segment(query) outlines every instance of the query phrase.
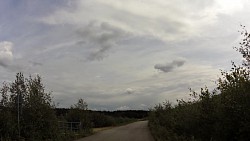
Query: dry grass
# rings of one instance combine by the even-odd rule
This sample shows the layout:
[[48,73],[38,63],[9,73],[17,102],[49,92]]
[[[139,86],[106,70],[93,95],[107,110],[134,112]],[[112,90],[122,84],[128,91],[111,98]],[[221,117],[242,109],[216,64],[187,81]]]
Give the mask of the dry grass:
[[105,130],[113,128],[113,126],[109,126],[111,127],[104,127],[98,128],[94,128],[93,131],[95,133]]

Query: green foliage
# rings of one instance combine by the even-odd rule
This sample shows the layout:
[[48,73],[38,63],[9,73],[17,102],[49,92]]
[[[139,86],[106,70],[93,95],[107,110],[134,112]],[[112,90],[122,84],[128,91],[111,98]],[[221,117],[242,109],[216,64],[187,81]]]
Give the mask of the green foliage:
[[149,126],[153,135],[157,141],[223,141],[233,141],[237,140],[241,141],[250,140],[250,75],[249,76],[250,68],[250,34],[245,30],[241,33],[244,38],[240,44],[240,48],[236,48],[243,56],[245,60],[242,66],[237,66],[232,62],[232,68],[229,72],[221,71],[221,77],[218,81],[217,87],[214,91],[210,92],[207,88],[201,89],[200,93],[197,93],[191,90],[191,95],[193,100],[189,101],[179,100],[177,105],[173,106],[168,102],[156,106],[151,112],[149,119]]
[[[92,127],[99,127],[112,126],[124,124],[128,123],[134,120],[133,118],[141,118],[147,116],[147,112],[143,111],[124,111],[104,112],[102,113],[89,111],[87,103],[83,99],[79,99],[76,104],[72,105],[70,109],[63,109],[59,110],[54,107],[51,95],[51,93],[45,92],[40,76],[25,78],[22,73],[17,73],[15,82],[9,83],[4,83],[0,91],[1,95],[0,104],[0,140],[6,141],[13,140],[42,141],[51,140],[73,140],[92,134]],[[73,126],[77,127],[77,129],[70,129],[66,126]],[[74,125],[70,123],[74,121]],[[20,130],[20,136],[18,135]]]
[[87,103],[82,99],[79,99],[77,103],[72,106],[71,107],[71,108],[66,118],[67,121],[70,122],[81,122],[81,126],[82,132],[87,133],[91,133],[92,131],[92,125],[89,114],[88,107]]
[[[44,87],[41,81],[41,77],[37,76],[34,78],[30,77],[25,79],[22,73],[17,73],[15,81],[9,84],[4,83],[4,84],[1,90],[2,98],[0,102],[2,109],[0,109],[6,112],[1,112],[0,121],[0,134],[2,138],[14,140],[19,138],[19,128],[20,130],[20,134],[21,138],[25,138],[27,140],[54,140],[59,137],[58,132],[57,118],[56,117],[53,109],[54,107],[51,100],[51,94],[44,91]],[[18,126],[18,114],[19,116],[19,121],[20,121]]]
[[94,112],[92,112],[91,115],[91,122],[93,123],[93,127],[97,128],[101,127],[114,126],[115,124],[115,118],[111,116],[106,115],[102,113]]

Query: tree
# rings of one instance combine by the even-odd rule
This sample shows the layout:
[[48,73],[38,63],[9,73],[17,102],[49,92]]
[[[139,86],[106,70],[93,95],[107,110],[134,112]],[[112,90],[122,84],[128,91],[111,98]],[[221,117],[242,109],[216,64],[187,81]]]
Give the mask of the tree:
[[77,103],[72,106],[71,107],[69,112],[67,116],[67,121],[72,122],[81,122],[81,128],[84,130],[82,131],[88,133],[92,132],[92,126],[91,121],[89,115],[88,107],[86,106],[88,106],[86,102],[85,103],[84,99],[79,99]]
[[250,34],[245,28],[245,26],[241,25],[239,25],[243,28],[241,29],[243,30],[239,31],[243,37],[244,38],[240,41],[239,45],[240,43],[240,47],[234,47],[236,50],[237,51],[242,54],[243,58],[244,58],[243,65],[244,66],[248,67],[249,70],[250,62]]
[[[3,117],[1,114],[3,122],[0,126],[4,131],[0,130],[0,135],[6,138],[10,138],[13,140],[17,139],[20,136],[28,140],[37,140],[37,141],[41,140],[56,139],[58,136],[58,129],[57,120],[53,109],[54,109],[52,102],[51,94],[45,92],[44,87],[42,83],[41,78],[38,74],[35,78],[30,77],[25,79],[22,73],[17,73],[15,81],[9,84],[4,84],[1,90],[2,96],[0,103],[6,111]],[[7,124],[2,124],[5,122]]]
[[9,90],[9,85],[8,87],[7,83],[3,83],[3,87],[1,88],[1,92],[2,98],[0,102],[0,133],[1,139],[12,139],[10,138],[16,136],[16,121],[13,119],[15,118],[14,115],[13,110],[10,106],[9,99],[10,99],[8,94]]
[[29,77],[30,78],[26,80],[26,94],[24,97],[23,116],[25,125],[24,125],[26,133],[24,133],[25,136],[31,138],[35,139],[40,136],[39,140],[42,140],[51,138],[51,139],[57,136],[58,127],[57,123],[57,119],[53,109],[54,109],[54,105],[52,103],[51,93],[47,93],[45,92],[43,84],[41,82],[41,78],[38,74],[35,78]]
[[84,99],[80,98],[77,103],[73,106],[71,107],[73,108],[85,111],[88,110],[88,106],[86,102],[85,103]]

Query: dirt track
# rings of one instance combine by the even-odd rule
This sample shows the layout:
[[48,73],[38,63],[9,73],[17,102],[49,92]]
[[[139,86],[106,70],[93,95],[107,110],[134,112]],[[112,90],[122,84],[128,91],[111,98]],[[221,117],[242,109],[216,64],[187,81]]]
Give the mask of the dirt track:
[[77,140],[78,141],[154,141],[153,137],[151,135],[147,125],[148,125],[148,122],[146,121],[140,121],[138,122],[133,123],[123,126],[117,127],[99,132],[91,136]]

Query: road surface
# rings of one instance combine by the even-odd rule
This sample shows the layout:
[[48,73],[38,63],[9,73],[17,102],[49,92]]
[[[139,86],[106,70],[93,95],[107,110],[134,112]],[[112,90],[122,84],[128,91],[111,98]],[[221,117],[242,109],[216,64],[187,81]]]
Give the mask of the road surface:
[[87,137],[77,140],[78,141],[154,141],[153,137],[152,137],[148,128],[148,122],[146,121],[140,121],[138,122],[133,123],[123,126],[117,127],[99,132],[91,136]]

